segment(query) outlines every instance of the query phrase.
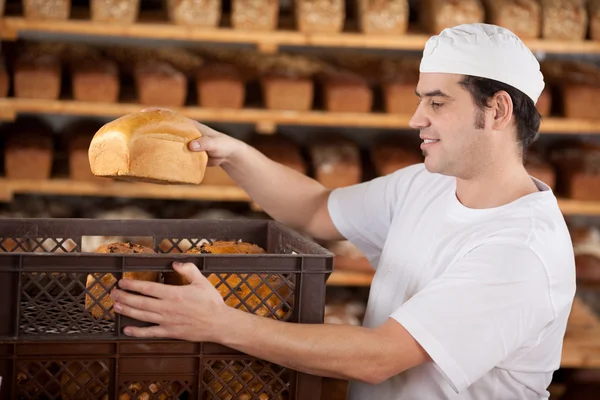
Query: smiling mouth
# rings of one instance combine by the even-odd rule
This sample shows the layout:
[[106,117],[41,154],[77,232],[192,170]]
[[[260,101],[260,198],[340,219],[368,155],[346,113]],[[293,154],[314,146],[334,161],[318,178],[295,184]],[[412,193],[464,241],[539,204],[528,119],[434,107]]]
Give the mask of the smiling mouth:
[[425,139],[424,142],[424,144],[435,143],[439,141],[440,140],[429,139]]

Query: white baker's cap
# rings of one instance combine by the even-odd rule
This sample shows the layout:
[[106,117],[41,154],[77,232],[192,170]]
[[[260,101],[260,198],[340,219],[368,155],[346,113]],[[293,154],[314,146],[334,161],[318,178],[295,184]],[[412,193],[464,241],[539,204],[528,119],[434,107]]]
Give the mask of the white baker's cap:
[[438,35],[432,37],[426,42],[420,66],[420,72],[439,73],[450,73],[468,75],[496,80],[511,86],[521,91],[529,97],[536,103],[544,87],[544,79],[540,69],[540,65],[534,55],[516,35],[509,30],[498,26],[480,23],[465,24],[445,29]]

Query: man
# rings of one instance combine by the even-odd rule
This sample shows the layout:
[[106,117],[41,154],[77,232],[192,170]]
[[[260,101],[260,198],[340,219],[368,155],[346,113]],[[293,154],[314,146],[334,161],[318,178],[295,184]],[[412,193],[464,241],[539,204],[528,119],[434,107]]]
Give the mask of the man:
[[292,324],[262,318],[227,307],[219,295],[192,264],[173,266],[194,283],[185,287],[170,287],[146,282],[120,281],[120,288],[157,297],[150,299],[114,290],[116,312],[159,325],[147,328],[129,328],[125,334],[142,337],[164,337],[217,342],[258,357],[311,374],[350,379],[349,399],[547,399],[547,387],[560,363],[562,342],[575,290],[574,258],[569,234],[555,197],[547,185],[529,176],[523,165],[523,154],[537,133],[541,119],[534,106],[545,84],[536,58],[513,33],[495,26],[474,23],[446,30],[426,42],[416,92],[420,102],[409,124],[420,131],[425,162],[365,183],[331,191],[307,177],[271,161],[246,144],[199,124],[203,137],[188,146],[195,151],[207,151],[211,165],[221,165],[236,182],[275,219],[324,240],[348,239],[362,250],[376,267],[364,327]]

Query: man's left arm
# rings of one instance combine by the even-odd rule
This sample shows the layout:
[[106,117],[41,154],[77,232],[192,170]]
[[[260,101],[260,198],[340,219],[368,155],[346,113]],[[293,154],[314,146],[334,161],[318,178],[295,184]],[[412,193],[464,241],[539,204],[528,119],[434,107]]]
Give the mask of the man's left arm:
[[[429,356],[401,324],[391,319],[375,329],[345,325],[303,324],[289,323],[258,316],[227,306],[217,291],[200,272],[194,264],[173,265],[176,270],[193,283],[186,286],[172,286],[149,282],[129,280],[121,280],[118,285],[122,290],[115,290],[111,294],[115,302],[114,307],[116,312],[140,320],[158,324],[147,328],[128,327],[124,330],[127,335],[139,337],[151,337],[172,338],[198,342],[203,341],[218,343],[259,358],[299,371],[316,375],[361,381],[376,384],[406,370],[429,361]],[[123,290],[133,291],[155,297],[151,298],[128,293]]]

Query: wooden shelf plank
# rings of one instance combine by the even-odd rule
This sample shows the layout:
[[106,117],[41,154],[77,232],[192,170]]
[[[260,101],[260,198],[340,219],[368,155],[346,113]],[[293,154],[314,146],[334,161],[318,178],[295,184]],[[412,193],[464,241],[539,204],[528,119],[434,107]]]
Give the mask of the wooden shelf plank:
[[[271,32],[257,32],[236,30],[229,27],[209,28],[190,28],[173,24],[165,20],[148,19],[142,16],[139,22],[131,25],[102,24],[86,19],[72,19],[65,21],[32,21],[19,16],[7,16],[2,19],[0,26],[0,36],[6,40],[14,40],[23,32],[36,32],[62,34],[123,37],[146,39],[162,39],[203,42],[254,44],[262,48],[276,48],[280,46],[299,46],[357,48],[406,50],[421,51],[430,35],[412,27],[406,35],[397,36],[389,35],[368,35],[355,31],[336,34],[307,34],[291,29],[282,29]],[[594,54],[600,53],[600,42],[588,40],[582,41],[560,41],[537,39],[533,40],[524,40],[527,46],[536,52]]]
[[159,185],[147,183],[141,183],[110,181],[98,183],[94,182],[77,182],[66,179],[38,180],[18,180],[0,179],[0,186],[3,192],[14,194],[39,194],[73,196],[100,196],[142,198],[177,199],[212,201],[250,201],[247,195],[240,187],[228,186]]
[[560,199],[558,200],[562,213],[565,215],[581,215],[596,216],[600,216],[600,202],[588,201],[583,201],[567,199]]
[[339,270],[335,270],[330,276],[327,282],[327,285],[332,286],[370,286],[374,275],[373,273]]
[[[393,129],[411,129],[409,125],[411,115],[398,115],[382,113],[331,113],[323,111],[312,111],[304,112],[280,110],[256,109],[210,109],[190,106],[173,109],[189,117],[200,121],[208,122],[246,123],[267,127],[270,131],[277,125],[316,126],[344,126],[366,128]],[[70,100],[56,100],[13,98],[1,98],[0,103],[0,118],[10,119],[19,113],[60,114],[67,115],[106,117],[116,117],[129,113],[139,111],[147,106],[134,103],[104,103],[82,102]],[[550,134],[558,133],[565,134],[600,134],[600,120],[571,120],[560,118],[547,118],[542,123],[540,132]]]

